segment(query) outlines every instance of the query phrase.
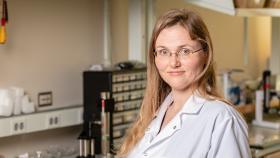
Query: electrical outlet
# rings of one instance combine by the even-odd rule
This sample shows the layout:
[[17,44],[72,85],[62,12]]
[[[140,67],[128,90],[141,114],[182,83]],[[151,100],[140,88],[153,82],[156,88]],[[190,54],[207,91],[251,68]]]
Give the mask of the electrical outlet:
[[48,106],[52,105],[52,92],[50,91],[48,92],[40,92],[38,95],[38,106],[40,107],[44,106]]
[[51,113],[46,116],[46,124],[47,128],[55,128],[60,126],[61,124],[61,117],[60,113],[58,113],[54,112],[56,113]]
[[11,120],[11,126],[10,124],[11,129],[11,133],[13,134],[17,134],[24,133],[26,129],[26,123],[25,118],[19,117],[21,118],[15,118]]

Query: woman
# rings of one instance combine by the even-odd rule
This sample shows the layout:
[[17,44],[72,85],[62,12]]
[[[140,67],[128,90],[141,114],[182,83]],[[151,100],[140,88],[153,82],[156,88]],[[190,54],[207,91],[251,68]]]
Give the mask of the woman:
[[206,26],[200,17],[195,13],[185,9],[180,10],[170,10],[158,19],[153,31],[151,43],[148,56],[147,71],[147,89],[142,104],[139,116],[126,138],[120,149],[118,157],[137,158],[146,157],[153,158],[246,158],[251,157],[247,138],[248,136],[246,123],[238,113],[222,98],[217,94],[213,59],[212,43]]

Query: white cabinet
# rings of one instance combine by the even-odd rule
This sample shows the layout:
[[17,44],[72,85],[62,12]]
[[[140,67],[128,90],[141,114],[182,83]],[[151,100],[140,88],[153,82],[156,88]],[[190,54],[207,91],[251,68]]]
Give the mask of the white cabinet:
[[60,126],[64,127],[72,125],[77,125],[82,123],[83,112],[82,109],[67,109],[69,110],[65,110],[62,115],[61,120],[62,118]]
[[[61,113],[60,111],[56,111],[54,112],[50,112],[46,114],[45,125],[47,128],[48,129],[56,128],[60,127],[62,123],[61,124],[62,115],[61,117]],[[63,113],[65,112],[64,110]]]
[[5,118],[0,118],[0,137],[4,137],[14,135],[29,133],[33,132],[40,131],[57,128],[70,126],[77,125],[81,124],[83,121],[82,117],[83,115],[83,108],[80,106],[76,107],[74,107],[61,109],[53,111],[48,111],[35,113],[26,115],[9,117]]
[[250,17],[251,16],[263,16],[280,17],[280,9],[274,8],[235,8],[234,5],[233,0],[184,0],[187,2],[204,8],[208,8],[208,9],[217,11],[223,13],[236,16]]
[[39,114],[35,114],[27,116],[27,118],[26,118],[28,123],[27,126],[27,132],[31,132],[38,131],[46,130],[47,128],[43,122],[45,122],[42,120],[46,120],[46,113],[37,113]]
[[18,116],[20,117],[16,117],[12,119],[11,118],[10,125],[10,131],[11,135],[21,134],[26,132],[27,130],[27,124],[26,117],[24,116]]
[[10,128],[10,124],[11,120],[8,118],[4,118],[6,119],[0,119],[0,137],[7,136],[11,135]]

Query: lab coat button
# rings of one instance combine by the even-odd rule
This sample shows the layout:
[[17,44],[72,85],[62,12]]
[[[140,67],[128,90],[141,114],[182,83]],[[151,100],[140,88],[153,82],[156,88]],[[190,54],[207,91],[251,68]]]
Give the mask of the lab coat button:
[[174,128],[173,129],[175,130],[176,129],[176,125],[172,127]]

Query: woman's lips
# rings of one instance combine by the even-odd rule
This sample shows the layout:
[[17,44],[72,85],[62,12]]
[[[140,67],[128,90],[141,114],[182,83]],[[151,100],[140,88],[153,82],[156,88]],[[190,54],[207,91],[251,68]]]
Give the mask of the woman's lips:
[[183,74],[185,72],[183,71],[168,71],[167,73],[173,76],[178,76]]

